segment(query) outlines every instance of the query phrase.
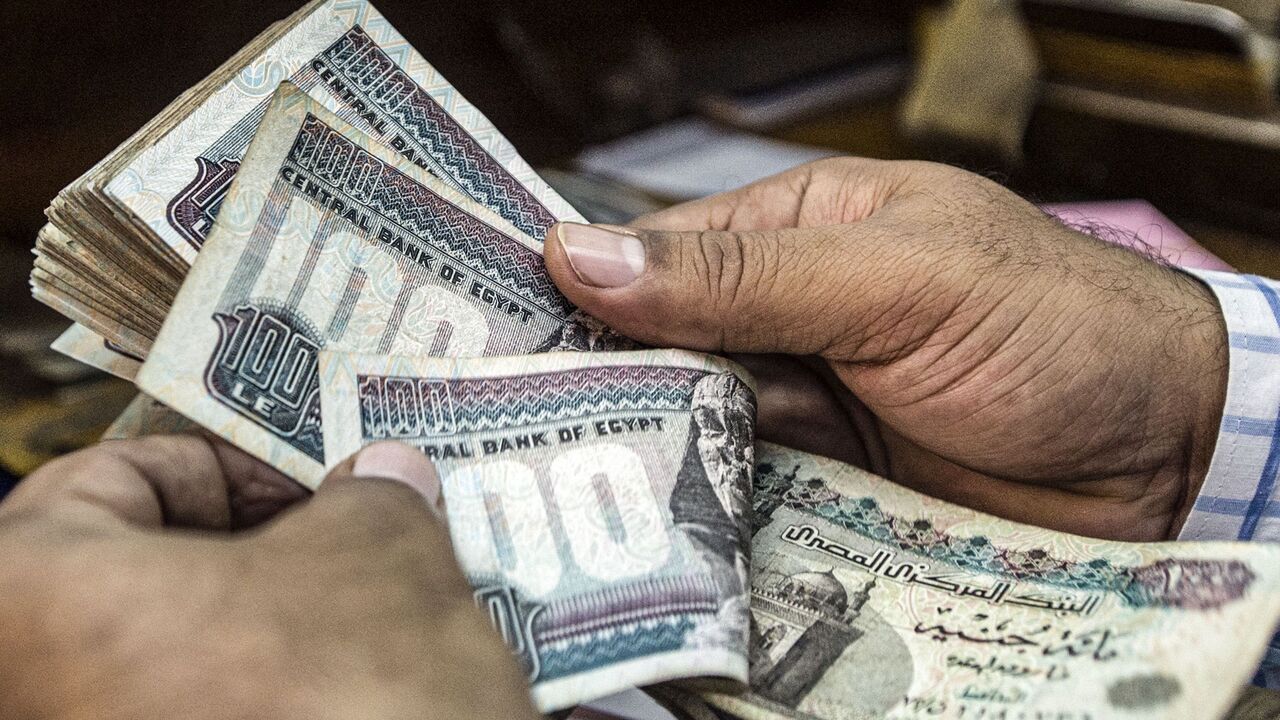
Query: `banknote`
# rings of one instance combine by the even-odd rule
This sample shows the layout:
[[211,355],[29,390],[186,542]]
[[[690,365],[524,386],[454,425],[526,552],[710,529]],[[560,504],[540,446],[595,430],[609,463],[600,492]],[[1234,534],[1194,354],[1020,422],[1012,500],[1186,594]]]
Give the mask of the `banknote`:
[[137,379],[140,389],[313,488],[322,479],[324,458],[316,358],[321,346],[363,352],[443,356],[509,355],[565,349],[609,349],[622,341],[568,303],[547,276],[539,244],[500,217],[345,123],[289,83],[282,84],[268,110],[210,235],[185,282]]
[[1256,668],[1280,614],[1280,548],[1259,544],[1207,543],[1122,543],[1083,538],[1011,523],[928,498],[847,465],[762,442],[757,445],[752,554],[750,692],[742,695],[706,693],[700,699],[668,689],[664,701],[688,715],[705,717],[858,719],[865,718],[1221,718]]
[[73,323],[49,346],[54,350],[90,366],[131,382],[135,379],[142,361],[85,327],[77,323]]
[[580,219],[579,215],[534,173],[500,132],[417,52],[415,48],[366,0],[316,0],[285,22],[286,31],[251,57],[236,56],[225,69],[226,79],[166,134],[108,177],[105,193],[152,229],[179,256],[190,264],[207,236],[275,88],[282,81],[292,82],[326,108],[479,203],[489,207],[529,236],[541,241],[548,226],[558,219]]
[[121,440],[159,434],[187,433],[200,430],[199,426],[179,413],[175,412],[149,396],[139,392],[105,431],[101,440]]
[[755,399],[751,380],[731,362],[697,353],[670,350],[611,353],[563,353],[501,358],[439,359],[350,354],[326,350],[320,352],[325,444],[334,463],[370,442],[391,439],[413,444],[434,460],[440,473],[454,549],[480,603],[521,660],[538,706],[546,712],[631,687],[675,679],[716,678],[739,687],[747,677],[747,558]]

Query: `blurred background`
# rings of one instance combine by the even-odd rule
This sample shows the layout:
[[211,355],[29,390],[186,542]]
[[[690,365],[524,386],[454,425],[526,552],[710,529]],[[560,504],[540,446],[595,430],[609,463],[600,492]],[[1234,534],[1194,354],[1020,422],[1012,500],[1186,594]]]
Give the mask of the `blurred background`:
[[[1134,234],[1155,245],[1192,238],[1237,269],[1280,277],[1280,115],[1277,111],[1277,43],[1280,2],[1226,0],[1213,4],[1167,0],[863,0],[587,2],[583,0],[475,0],[456,2],[377,0],[382,13],[590,219],[616,222],[671,202],[729,188],[828,153],[941,160],[984,173],[1105,233]],[[48,457],[93,440],[132,395],[132,389],[46,349],[68,322],[29,299],[30,250],[45,207],[58,191],[266,27],[299,7],[297,0],[210,0],[101,3],[45,0],[10,3],[4,12],[6,55],[0,148],[6,170],[0,177],[0,408],[0,486]]]

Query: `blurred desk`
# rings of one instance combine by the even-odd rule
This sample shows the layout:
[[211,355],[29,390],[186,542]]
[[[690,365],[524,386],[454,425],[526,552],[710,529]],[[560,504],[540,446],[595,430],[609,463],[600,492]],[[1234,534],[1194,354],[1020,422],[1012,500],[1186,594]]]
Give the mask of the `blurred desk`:
[[[1022,168],[1005,168],[955,152],[924,151],[902,135],[897,124],[897,96],[827,115],[773,133],[779,139],[828,147],[843,153],[887,159],[908,159],[925,157],[958,164],[1001,181],[1035,202],[1141,198],[1150,201],[1214,254],[1243,271],[1280,278],[1280,118],[1248,119],[1139,101],[1129,105],[1110,93],[1050,87],[1031,122],[1027,140],[1027,159]],[[1099,112],[1095,106],[1117,106],[1113,112]],[[1135,117],[1144,109],[1152,111],[1147,118]]]

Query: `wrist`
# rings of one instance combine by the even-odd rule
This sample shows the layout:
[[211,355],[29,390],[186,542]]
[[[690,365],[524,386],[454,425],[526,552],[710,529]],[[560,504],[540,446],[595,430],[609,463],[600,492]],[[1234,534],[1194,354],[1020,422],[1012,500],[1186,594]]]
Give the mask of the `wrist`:
[[1200,493],[1209,470],[1217,444],[1226,399],[1229,362],[1227,327],[1219,303],[1209,288],[1196,278],[1179,273],[1178,283],[1185,287],[1189,310],[1184,317],[1181,348],[1185,362],[1180,365],[1179,386],[1170,387],[1172,393],[1181,390],[1186,393],[1183,450],[1184,490],[1169,527],[1167,539],[1176,540]]

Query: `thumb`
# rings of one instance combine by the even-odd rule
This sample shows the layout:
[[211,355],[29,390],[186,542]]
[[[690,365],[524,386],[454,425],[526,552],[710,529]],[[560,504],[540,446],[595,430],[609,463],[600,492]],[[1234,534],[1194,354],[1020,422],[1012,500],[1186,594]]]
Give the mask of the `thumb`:
[[[417,448],[394,442],[382,442],[369,445],[331,470],[309,501],[279,519],[267,531],[286,547],[300,573],[331,577],[335,572],[349,579],[344,591],[353,599],[370,592],[386,597],[389,588],[407,588],[424,598],[451,598],[469,605],[472,590],[458,563],[443,518],[439,476],[433,466]],[[370,608],[380,607],[372,599]]]
[[544,249],[549,274],[570,301],[622,334],[647,344],[723,352],[825,354],[849,336],[853,319],[844,310],[854,298],[865,297],[868,264],[874,249],[849,236],[857,232],[849,226],[765,230],[676,232],[560,222],[550,230]]
[[353,548],[411,538],[413,543],[440,548],[442,557],[451,557],[449,538],[445,528],[440,478],[431,462],[416,448],[396,442],[379,442],[366,447],[330,471],[310,501],[285,519],[297,529],[307,528],[306,534],[323,536],[318,541]]
[[419,499],[437,519],[444,519],[444,503],[440,478],[434,466],[420,450],[404,443],[386,441],[375,443],[363,448],[331,471],[316,492],[316,499],[322,499],[347,491],[349,487],[387,482],[399,485],[412,491],[419,497],[409,503],[417,506]]

